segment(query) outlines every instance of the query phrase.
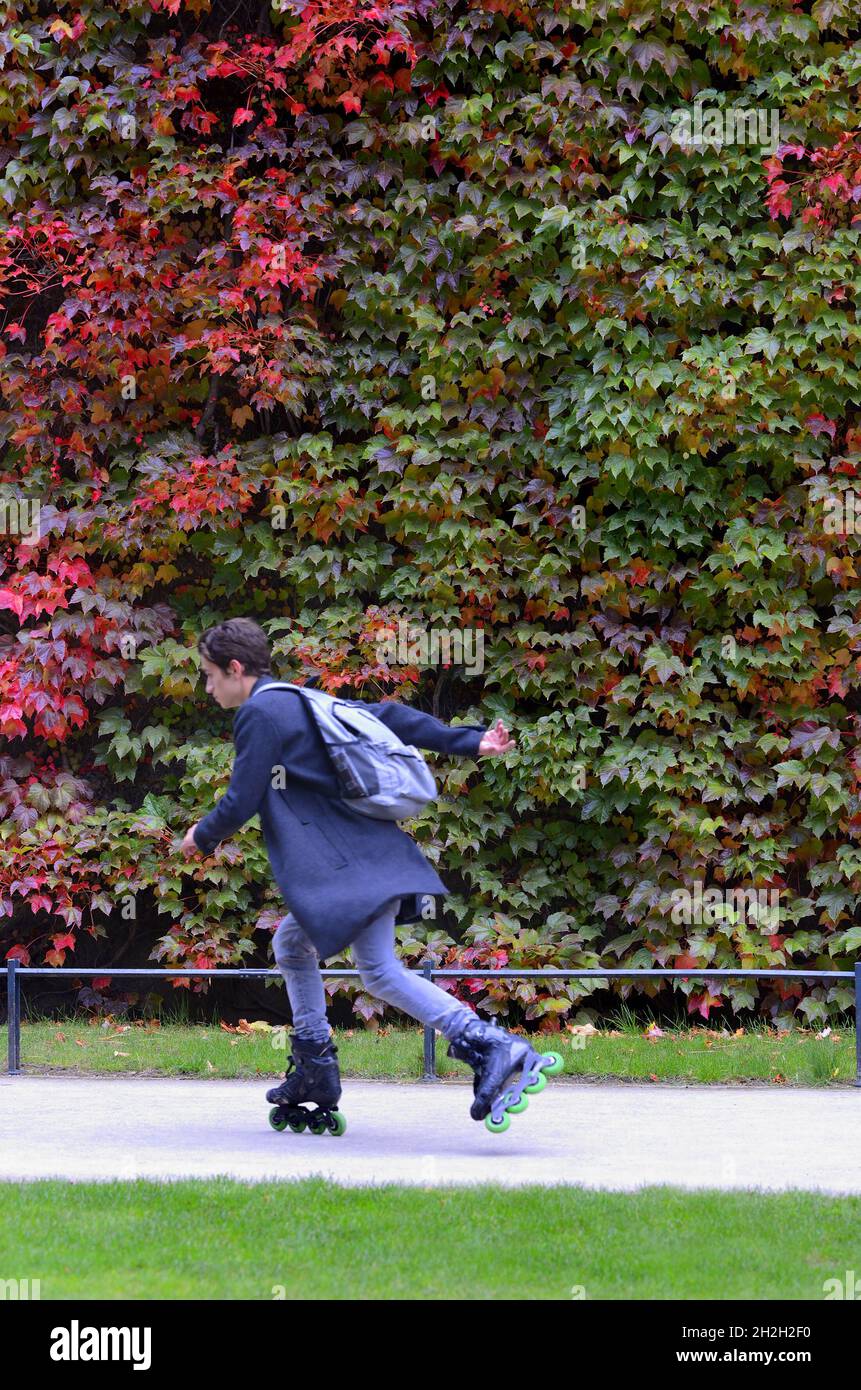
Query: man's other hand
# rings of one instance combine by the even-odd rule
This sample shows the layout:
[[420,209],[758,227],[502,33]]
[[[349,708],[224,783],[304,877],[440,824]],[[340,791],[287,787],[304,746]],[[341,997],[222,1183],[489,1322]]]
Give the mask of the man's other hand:
[[496,725],[487,730],[482,737],[478,749],[479,755],[492,755],[506,752],[515,746],[515,741],[510,735],[502,720],[498,719]]
[[180,848],[187,858],[192,853],[200,854],[201,852],[194,840],[194,832],[198,823],[194,823],[186,833]]

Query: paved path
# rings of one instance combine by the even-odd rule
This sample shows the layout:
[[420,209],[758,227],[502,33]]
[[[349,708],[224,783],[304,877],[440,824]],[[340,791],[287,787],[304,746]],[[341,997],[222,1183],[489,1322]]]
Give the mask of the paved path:
[[837,1193],[861,1193],[861,1091],[713,1086],[605,1085],[552,1080],[504,1134],[494,1135],[470,1119],[471,1083],[399,1083],[346,1080],[341,1105],[349,1124],[342,1138],[274,1132],[269,1126],[264,1080],[48,1077],[0,1077],[0,1181],[56,1176],[71,1179],[210,1177],[219,1173],[247,1180],[324,1176],[343,1184],[399,1182],[437,1185],[474,1182],[575,1184],[621,1190],[659,1183],[718,1188],[817,1189]]

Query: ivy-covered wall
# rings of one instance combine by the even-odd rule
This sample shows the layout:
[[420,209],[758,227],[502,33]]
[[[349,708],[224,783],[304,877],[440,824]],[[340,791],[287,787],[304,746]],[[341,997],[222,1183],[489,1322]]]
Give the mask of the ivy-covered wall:
[[[507,720],[518,748],[500,760],[440,761],[445,796],[411,828],[455,892],[421,926],[400,931],[404,957],[484,964],[851,968],[861,945],[861,805],[857,754],[861,652],[859,351],[861,21],[854,0],[608,0],[579,4],[297,1],[282,6],[222,0],[49,4],[4,3],[0,32],[0,940],[22,962],[125,964],[145,958],[200,965],[265,961],[278,908],[256,822],[206,860],[183,861],[175,841],[225,787],[232,758],[228,717],[207,699],[197,674],[196,634],[225,616],[254,615],[272,636],[280,675],[322,671],[327,688],[374,700],[390,694],[457,722]],[[847,988],[691,981],[639,988],[698,1014],[753,1008],[785,1024],[826,1021],[852,1002]],[[463,997],[545,1029],[587,1019],[598,982],[459,986]],[[382,639],[398,626],[470,640],[481,660],[435,659]],[[358,992],[357,1009],[374,1025],[380,1006]]]

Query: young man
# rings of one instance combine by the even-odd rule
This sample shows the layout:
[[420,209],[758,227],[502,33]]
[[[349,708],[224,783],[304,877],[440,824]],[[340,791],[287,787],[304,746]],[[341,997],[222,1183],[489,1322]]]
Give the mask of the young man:
[[[229,787],[214,809],[185,833],[183,852],[207,854],[254,815],[259,814],[272,871],[289,909],[274,934],[274,958],[285,979],[293,1017],[292,1053],[284,1084],[266,1093],[270,1103],[291,1107],[304,1100],[316,1102],[330,1119],[341,1093],[336,1048],[331,1039],[319,961],[349,945],[366,990],[442,1034],[449,1040],[448,1055],[469,1062],[476,1074],[471,1116],[478,1121],[488,1115],[494,1098],[514,1071],[531,1063],[536,1055],[527,1042],[479,1018],[473,1010],[406,967],[395,956],[395,924],[420,919],[422,897],[449,893],[412,838],[395,823],[359,814],[345,799],[305,698],[294,690],[255,691],[272,679],[267,636],[253,620],[237,617],[208,630],[198,643],[208,691],[223,709],[237,709],[232,728],[236,754]],[[440,752],[477,756],[499,755],[515,745],[500,719],[494,728],[450,725],[394,700],[366,706],[405,743]]]

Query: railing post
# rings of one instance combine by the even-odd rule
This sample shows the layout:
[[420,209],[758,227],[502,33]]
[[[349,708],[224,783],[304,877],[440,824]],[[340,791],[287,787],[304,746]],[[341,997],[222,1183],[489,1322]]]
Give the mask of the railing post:
[[[435,1029],[431,1026],[425,1024],[424,1033],[424,1069],[423,1080],[432,1081],[437,1079],[435,1067]],[[425,980],[432,981],[433,959],[429,957],[422,963],[422,973]]]
[[855,1087],[861,1087],[861,963],[856,963],[854,968],[855,980],[855,1020],[856,1042],[856,1072]]
[[16,1075],[21,1073],[20,1060],[20,987],[17,975],[18,965],[17,959],[13,957],[7,960],[7,1017],[8,1039],[8,1075]]

